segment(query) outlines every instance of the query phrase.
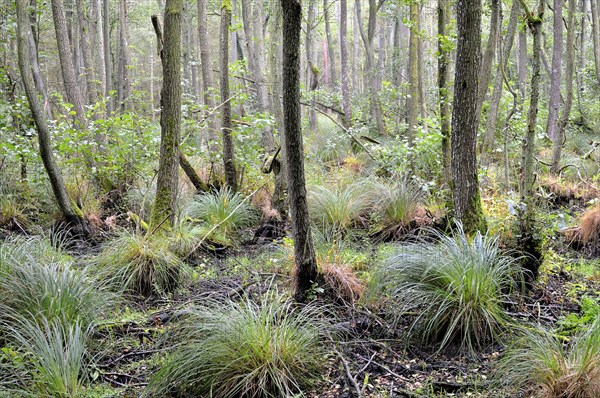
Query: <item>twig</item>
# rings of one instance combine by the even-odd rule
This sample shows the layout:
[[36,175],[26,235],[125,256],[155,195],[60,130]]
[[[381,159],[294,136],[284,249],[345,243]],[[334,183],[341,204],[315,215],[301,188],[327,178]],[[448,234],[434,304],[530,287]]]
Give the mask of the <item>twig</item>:
[[356,394],[358,398],[362,398],[363,396],[362,392],[356,380],[352,375],[349,367],[349,363],[348,362],[338,350],[334,349],[334,352],[339,358],[343,364],[345,368],[346,376],[348,380],[353,386],[355,388]]

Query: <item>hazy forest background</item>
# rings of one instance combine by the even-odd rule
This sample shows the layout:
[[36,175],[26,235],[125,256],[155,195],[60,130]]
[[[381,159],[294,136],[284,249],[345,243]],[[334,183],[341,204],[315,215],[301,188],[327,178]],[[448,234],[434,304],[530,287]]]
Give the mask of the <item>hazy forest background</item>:
[[0,0],[0,397],[536,397],[595,398],[600,396],[600,4],[595,0],[221,0]]

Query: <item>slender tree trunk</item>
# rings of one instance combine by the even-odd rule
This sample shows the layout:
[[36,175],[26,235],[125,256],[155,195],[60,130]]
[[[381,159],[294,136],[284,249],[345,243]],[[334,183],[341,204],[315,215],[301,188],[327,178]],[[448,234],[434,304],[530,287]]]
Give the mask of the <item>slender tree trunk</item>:
[[460,0],[457,4],[457,56],[454,89],[454,100],[452,118],[452,134],[451,138],[454,211],[455,217],[462,222],[465,231],[470,232],[486,229],[486,223],[482,208],[478,180],[476,153],[476,148],[478,124],[478,116],[476,112],[478,95],[478,81],[481,64],[480,46],[481,42],[481,0]]
[[575,24],[576,0],[568,0],[567,35],[566,42],[567,48],[566,57],[565,82],[565,101],[561,118],[553,144],[553,151],[551,172],[557,175],[560,165],[561,154],[565,133],[565,129],[568,123],[573,101],[573,80],[575,56]]
[[449,5],[448,0],[438,0],[438,91],[439,95],[440,127],[442,138],[441,144],[442,148],[443,170],[444,179],[449,182],[452,178],[451,163],[450,132],[450,127],[451,115],[448,83],[450,79],[449,56],[449,50],[446,45],[447,39],[447,32],[446,28],[449,18]]
[[71,103],[75,112],[75,119],[78,123],[80,128],[84,128],[86,124],[82,95],[79,89],[74,67],[73,62],[73,57],[71,52],[70,43],[65,12],[64,4],[62,0],[52,0],[52,11],[56,35],[62,75],[67,101]]
[[93,34],[95,37],[94,42],[96,45],[94,48],[96,52],[96,68],[100,86],[98,88],[100,97],[107,97],[108,95],[106,90],[107,86],[105,65],[105,60],[104,39],[101,6],[101,0],[92,0],[93,13],[93,24],[94,30]]
[[362,91],[359,82],[359,50],[359,23],[358,19],[356,2],[354,3],[353,24],[353,46],[352,67],[351,65],[352,73],[352,90],[357,93]]
[[336,88],[337,84],[337,74],[336,61],[335,48],[334,37],[332,31],[330,20],[330,12],[329,8],[333,2],[328,0],[323,0],[324,11],[325,27],[327,46],[327,50],[329,63],[330,83],[330,89]]
[[[314,33],[316,14],[316,0],[308,0],[308,6],[306,24],[305,52],[306,56],[306,64],[308,69],[307,74],[307,86],[312,91],[316,90],[318,86],[318,79],[319,71],[316,65],[317,65],[316,56],[313,43],[314,39]],[[309,128],[310,132],[316,132],[317,126],[317,122],[315,93],[313,91],[311,105],[308,110]]]
[[[204,103],[210,113],[217,106],[214,97],[214,82],[212,68],[212,64],[207,23],[207,0],[197,0],[198,14],[198,36],[200,51],[201,68],[202,80],[202,84]],[[217,144],[216,146],[218,125],[215,117],[210,114],[207,116],[208,134],[208,144],[211,153],[217,151]]]
[[[86,84],[87,90],[88,104],[94,106],[99,100],[99,88],[97,83],[99,80],[96,75],[89,43],[87,42],[90,35],[87,23],[88,19],[86,11],[84,7],[83,0],[76,0],[77,13],[81,29],[81,49],[83,65],[84,79]],[[93,116],[97,119],[102,118],[102,112],[95,111]]]
[[237,191],[237,176],[235,167],[233,139],[231,135],[232,131],[231,100],[229,101],[230,96],[229,83],[229,31],[231,23],[231,4],[227,0],[223,0],[221,8],[220,48],[220,89],[222,106],[221,107],[222,122],[221,126],[223,141],[223,157],[226,182],[229,187],[233,192]]
[[352,111],[350,103],[350,98],[349,83],[350,77],[348,71],[348,61],[347,38],[347,0],[340,0],[340,52],[341,56],[340,60],[341,66],[341,78],[342,100],[342,106],[344,114],[344,124],[346,128],[350,128],[352,117]]
[[419,104],[419,96],[420,92],[419,87],[418,43],[419,27],[419,5],[413,1],[410,5],[410,20],[411,24],[409,44],[408,66],[409,72],[409,94],[407,98],[407,123],[408,127],[407,134],[409,147],[412,147],[414,139],[418,126]]
[[117,101],[120,112],[124,112],[130,108],[130,99],[129,101],[131,86],[130,87],[128,67],[129,63],[129,57],[128,10],[127,0],[119,0],[119,7],[120,11],[119,20],[119,53],[118,60],[117,83]]
[[518,42],[518,59],[517,57],[518,65],[519,89],[521,94],[521,98],[525,98],[527,82],[527,39],[526,28],[519,29]]
[[45,170],[48,175],[53,192],[60,210],[63,216],[68,223],[79,225],[83,227],[83,232],[87,231],[81,211],[74,206],[67,193],[65,185],[59,168],[52,152],[51,133],[48,127],[45,111],[40,103],[31,72],[32,66],[30,62],[28,45],[30,41],[28,37],[32,35],[27,13],[27,9],[29,5],[27,0],[16,0],[17,24],[17,48],[19,69],[32,114],[37,128],[40,154]]
[[600,83],[600,4],[596,1],[590,1],[591,8],[592,22],[592,33],[594,53],[594,59],[596,76],[599,83]]
[[308,292],[317,281],[318,277],[318,271],[315,253],[310,228],[304,170],[304,156],[301,126],[300,93],[300,42],[301,20],[301,4],[299,0],[281,0],[283,11],[283,96],[284,122],[284,130],[286,153],[286,162],[288,166],[288,185],[296,268],[295,283],[295,298],[301,302],[306,301]]
[[[47,114],[49,110],[48,99],[48,95],[45,83],[41,73],[38,54],[38,41],[35,39],[34,34],[28,34],[27,36],[31,68],[36,89],[43,96],[43,106]],[[32,8],[30,16],[30,27],[32,32],[36,32],[34,28],[37,20],[37,15],[34,14],[36,9]]]
[[424,70],[425,66],[424,41],[421,37],[420,30],[422,25],[421,22],[421,15],[423,8],[422,3],[418,5],[418,13],[416,21],[418,27],[417,44],[418,59],[417,64],[418,69],[419,111],[421,119],[421,124],[424,130],[427,131],[427,111],[425,89],[425,74]]
[[512,48],[516,31],[520,7],[518,1],[514,1],[512,5],[508,28],[501,54],[501,62],[504,64],[499,63],[496,73],[493,90],[487,117],[485,134],[483,144],[481,150],[481,163],[487,165],[489,158],[489,151],[493,148],[497,129],[499,106],[503,91],[503,83],[502,68],[506,69]]
[[183,0],[166,0],[164,15],[164,43],[161,50],[161,57],[163,68],[163,83],[161,93],[161,114],[160,118],[161,130],[161,140],[156,194],[149,224],[154,227],[168,229],[173,225],[178,189],[178,168],[180,151],[179,146],[181,126],[181,30],[183,6]]
[[554,142],[556,141],[559,127],[559,112],[561,96],[562,63],[563,55],[563,14],[562,10],[563,6],[563,0],[554,0],[554,29],[553,50],[550,95],[548,110],[549,111],[546,132],[549,138]]
[[496,47],[500,37],[501,23],[501,17],[500,19],[502,5],[500,0],[491,0],[491,13],[490,31],[485,52],[483,56],[482,64],[479,79],[479,87],[477,107],[477,114],[481,116],[481,110],[487,94]]
[[[109,0],[103,0],[103,34],[104,40],[103,40],[105,63],[106,84],[105,97],[109,97],[110,93],[113,88],[112,75],[112,63],[110,47],[110,15]],[[110,115],[113,109],[113,104],[111,99],[109,98],[107,102],[107,114]]]
[[368,82],[371,112],[378,132],[381,135],[385,133],[385,129],[381,105],[378,96],[379,91],[377,75],[374,64],[375,60],[373,48],[373,41],[376,29],[376,18],[378,7],[376,0],[369,0],[369,12],[368,23],[366,33],[361,20],[362,20],[361,5],[361,0],[356,0],[355,5],[357,13],[359,33],[363,41],[366,54],[366,75]]
[[283,126],[283,112],[281,100],[282,91],[281,86],[281,65],[280,60],[282,59],[281,32],[282,14],[280,0],[270,0],[271,4],[271,14],[269,20],[270,46],[269,47],[269,73],[272,92],[271,93],[271,99],[272,107],[278,126]]

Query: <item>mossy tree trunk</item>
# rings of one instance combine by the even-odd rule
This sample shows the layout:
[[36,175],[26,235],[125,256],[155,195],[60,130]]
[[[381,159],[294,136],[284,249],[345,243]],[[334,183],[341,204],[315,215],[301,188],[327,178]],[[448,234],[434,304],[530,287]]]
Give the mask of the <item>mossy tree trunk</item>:
[[234,148],[232,136],[232,123],[231,106],[229,84],[229,31],[231,23],[231,0],[223,0],[221,7],[220,46],[220,89],[222,106],[221,107],[221,113],[222,119],[221,124],[223,143],[223,157],[226,182],[229,187],[232,191],[237,191],[237,177],[234,156]]
[[181,74],[180,70],[181,48],[181,25],[183,6],[183,0],[167,0],[165,5],[164,38],[164,44],[162,48],[163,82],[161,93],[161,140],[157,181],[157,189],[153,208],[150,220],[150,228],[169,229],[172,225],[174,220],[178,186],[179,145],[181,125]]
[[304,156],[301,123],[300,94],[300,42],[301,20],[301,4],[299,0],[281,0],[283,11],[283,94],[285,153],[287,163],[289,202],[291,215],[296,267],[296,277],[295,296],[298,301],[305,301],[308,293],[318,276],[317,263],[310,228],[304,170]]
[[478,96],[478,82],[481,59],[480,47],[481,43],[481,0],[459,0],[457,4],[457,28],[458,32],[457,51],[452,119],[451,149],[452,153],[451,159],[453,186],[453,198],[454,214],[457,220],[461,221],[466,232],[472,232],[486,229],[486,222],[483,213],[479,189],[476,154],[476,146],[479,118],[476,111]]
[[51,135],[46,118],[46,114],[38,97],[33,78],[29,51],[29,43],[34,42],[28,37],[32,35],[27,10],[29,6],[29,0],[16,0],[17,20],[17,33],[18,61],[20,73],[33,117],[37,128],[40,154],[45,169],[48,175],[54,195],[60,210],[65,220],[73,226],[80,226],[83,232],[87,235],[88,229],[82,213],[72,202],[68,195],[60,170],[57,165],[52,150]]

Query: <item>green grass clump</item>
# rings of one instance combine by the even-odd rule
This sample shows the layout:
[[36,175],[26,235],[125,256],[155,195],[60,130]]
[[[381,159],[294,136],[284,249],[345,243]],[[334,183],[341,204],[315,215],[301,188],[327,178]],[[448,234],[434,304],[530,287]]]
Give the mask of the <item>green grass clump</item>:
[[441,349],[451,342],[458,342],[461,348],[472,352],[483,343],[496,340],[508,320],[503,306],[508,294],[518,286],[514,279],[520,272],[514,259],[503,255],[498,246],[498,239],[478,233],[471,238],[466,236],[460,224],[451,238],[436,232],[438,240],[436,244],[416,244],[402,247],[399,253],[389,258],[386,265],[381,269],[376,277],[384,290],[390,294],[400,315],[405,312],[414,312],[418,313],[410,329],[410,335],[417,334],[426,342],[436,342]]
[[42,236],[15,236],[7,239],[0,245],[0,269],[3,262],[17,263],[34,262],[41,264],[58,263],[62,264],[71,262],[71,256],[69,255],[60,248],[60,239],[55,239],[59,247],[54,246],[49,238]]
[[526,331],[523,335],[505,355],[501,363],[497,376],[500,383],[520,388],[543,398],[562,397],[567,398],[594,398],[600,396],[600,321],[596,321],[590,329],[578,335],[568,343],[555,334],[542,330]]
[[367,180],[360,183],[351,184],[343,187],[337,187],[329,188],[325,186],[315,186],[311,188],[308,196],[308,200],[310,215],[315,225],[323,231],[332,231],[343,234],[347,232],[352,228],[365,225],[367,221],[367,211],[373,203],[372,197],[371,184]]
[[35,320],[24,317],[16,320],[15,325],[11,331],[11,340],[19,345],[19,351],[23,352],[26,361],[16,363],[15,367],[32,378],[31,384],[20,387],[25,396],[48,397],[81,397],[84,391],[84,380],[86,372],[87,341],[89,336],[89,329],[85,329],[77,322],[71,325],[63,323],[56,319],[51,321],[44,317]]
[[322,312],[314,306],[299,307],[291,301],[270,295],[256,303],[247,298],[237,302],[223,302],[211,301],[194,309],[183,330],[174,332],[176,341],[183,343],[152,378],[146,392],[146,396],[163,397],[173,392],[195,396],[209,396],[217,398],[248,397],[282,397],[293,396],[301,391],[302,387],[309,384],[319,377],[320,366],[323,362],[323,336],[327,329]]
[[123,232],[120,236],[105,244],[105,248],[96,260],[96,264],[101,272],[105,275],[107,280],[119,291],[130,294],[137,294],[147,297],[155,295],[160,295],[172,292],[179,286],[184,272],[184,263],[169,249],[170,243],[167,237],[156,235],[149,235],[133,234],[129,232]]
[[210,241],[226,245],[234,244],[238,241],[239,233],[241,229],[255,225],[259,220],[259,214],[243,196],[228,189],[223,189],[215,193],[200,195],[194,198],[188,205],[184,213],[202,227],[203,236]]
[[419,207],[423,200],[423,194],[413,182],[405,179],[392,183],[378,182],[375,187],[378,198],[376,201],[376,205],[378,222],[383,230],[393,234],[399,231],[408,229],[411,223],[415,220]]
[[25,207],[17,203],[17,198],[7,195],[0,198],[0,228],[4,228],[12,230],[24,231],[30,225],[30,221],[26,213]]

